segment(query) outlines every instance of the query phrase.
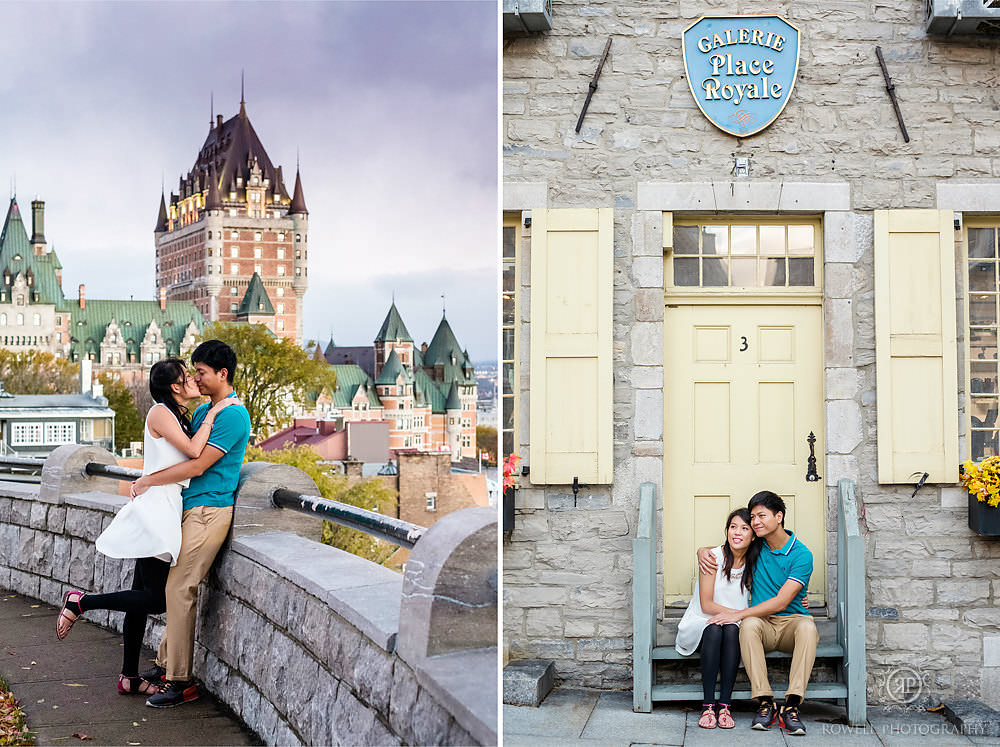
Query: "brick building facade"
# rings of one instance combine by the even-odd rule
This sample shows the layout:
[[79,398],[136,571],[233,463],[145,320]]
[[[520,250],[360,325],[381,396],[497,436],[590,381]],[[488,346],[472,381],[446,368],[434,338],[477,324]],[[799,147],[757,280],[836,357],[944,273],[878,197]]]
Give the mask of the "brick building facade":
[[308,215],[299,171],[290,197],[286,188],[281,167],[273,165],[247,116],[243,100],[238,114],[224,122],[221,114],[215,119],[190,171],[179,179],[178,193],[171,193],[169,201],[162,195],[155,231],[157,291],[164,288],[167,298],[192,302],[207,321],[236,321],[254,275],[258,276],[274,311],[263,323],[276,335],[302,342],[302,300],[308,286]]

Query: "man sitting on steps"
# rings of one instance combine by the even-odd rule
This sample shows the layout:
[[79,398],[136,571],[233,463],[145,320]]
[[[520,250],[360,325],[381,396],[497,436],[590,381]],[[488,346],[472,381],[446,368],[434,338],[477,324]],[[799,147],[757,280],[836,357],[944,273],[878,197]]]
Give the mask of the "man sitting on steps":
[[[748,506],[751,516],[751,526],[757,536],[764,541],[754,572],[750,608],[719,614],[709,620],[710,624],[724,624],[742,621],[740,632],[741,655],[751,684],[752,696],[760,705],[752,724],[753,729],[768,730],[775,721],[791,735],[805,735],[806,731],[799,717],[799,710],[815,659],[819,636],[815,623],[803,603],[813,568],[812,552],[790,532],[784,529],[785,503],[772,491],[761,491],[752,497]],[[776,650],[792,653],[789,681],[782,710],[777,710],[768,678],[765,653]],[[709,548],[700,548],[697,553],[702,573],[715,572],[715,563]]]

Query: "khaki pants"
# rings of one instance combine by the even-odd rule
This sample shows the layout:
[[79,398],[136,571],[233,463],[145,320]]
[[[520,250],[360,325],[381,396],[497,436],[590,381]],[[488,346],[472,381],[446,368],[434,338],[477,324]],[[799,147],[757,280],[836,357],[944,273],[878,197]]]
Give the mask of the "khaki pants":
[[815,623],[810,615],[792,614],[788,615],[776,615],[765,618],[750,617],[743,619],[740,631],[740,644],[743,663],[751,683],[752,697],[774,696],[768,680],[765,652],[778,650],[792,654],[789,682],[786,695],[797,695],[803,699],[814,662],[819,638]]
[[206,576],[229,531],[233,514],[233,507],[217,507],[197,506],[182,512],[182,541],[176,565],[170,569],[165,588],[167,624],[157,657],[157,664],[166,668],[168,680],[175,681],[191,680],[193,663],[198,586]]

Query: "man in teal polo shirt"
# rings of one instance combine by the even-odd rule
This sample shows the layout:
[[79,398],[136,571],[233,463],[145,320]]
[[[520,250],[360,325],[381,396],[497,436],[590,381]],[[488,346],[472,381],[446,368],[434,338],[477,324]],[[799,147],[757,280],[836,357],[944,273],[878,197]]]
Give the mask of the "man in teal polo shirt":
[[[192,682],[192,674],[198,586],[205,577],[228,534],[232,520],[237,484],[251,428],[248,412],[241,403],[222,409],[215,418],[206,447],[200,456],[140,478],[133,485],[133,495],[139,495],[151,486],[179,482],[190,477],[189,487],[183,489],[182,541],[176,565],[170,569],[166,584],[167,626],[159,650],[156,668],[143,675],[156,681],[165,674],[166,680],[159,691],[147,700],[147,705],[163,708],[181,704],[198,698],[197,686]],[[237,362],[235,352],[222,341],[210,340],[199,345],[192,354],[191,359],[196,371],[195,379],[201,392],[212,400],[200,406],[192,417],[192,427],[196,432],[211,406],[225,398],[235,396],[232,384]]]
[[[751,592],[751,605],[748,609],[717,615],[709,620],[710,625],[741,622],[740,640],[743,663],[751,683],[752,697],[758,701],[759,708],[752,724],[753,729],[768,730],[775,721],[791,735],[805,735],[806,731],[800,719],[798,708],[803,699],[814,662],[819,638],[815,623],[804,602],[813,567],[812,553],[793,533],[784,529],[785,503],[772,491],[761,491],[752,497],[748,506],[751,516],[751,527],[762,542],[759,556],[755,564]],[[792,653],[792,658],[784,706],[778,712],[768,678],[765,653],[776,650]]]

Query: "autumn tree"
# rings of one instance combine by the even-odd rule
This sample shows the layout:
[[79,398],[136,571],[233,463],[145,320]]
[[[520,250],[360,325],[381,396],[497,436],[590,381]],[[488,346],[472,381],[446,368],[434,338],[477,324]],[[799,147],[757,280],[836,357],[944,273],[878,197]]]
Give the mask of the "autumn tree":
[[260,437],[286,421],[288,406],[293,403],[306,405],[310,393],[336,387],[335,371],[323,360],[315,360],[291,339],[277,337],[263,325],[255,324],[217,322],[206,326],[201,339],[218,339],[230,345],[235,352],[238,363],[234,384],[237,394],[247,409],[250,416],[252,433]]
[[[395,491],[377,478],[366,479],[351,484],[345,476],[332,473],[329,468],[321,463],[321,455],[309,446],[296,446],[267,452],[257,447],[248,447],[245,458],[246,462],[260,461],[290,465],[303,471],[314,480],[322,497],[380,513],[393,517],[397,516],[398,499]],[[395,545],[372,537],[363,532],[324,521],[322,529],[322,542],[380,564],[386,561],[395,551]]]
[[115,438],[114,442],[115,450],[119,452],[133,442],[142,442],[144,437],[144,420],[135,404],[132,393],[122,380],[107,372],[102,372],[98,377],[98,381],[103,387],[103,394],[108,400],[108,407],[115,412]]
[[493,427],[480,425],[476,427],[476,443],[479,452],[488,452],[488,459],[487,463],[491,466],[497,466],[497,429]]
[[66,359],[57,357],[52,353],[33,350],[16,352],[0,347],[0,378],[6,391],[15,394],[35,395],[40,394],[71,394],[78,391],[78,365]]

